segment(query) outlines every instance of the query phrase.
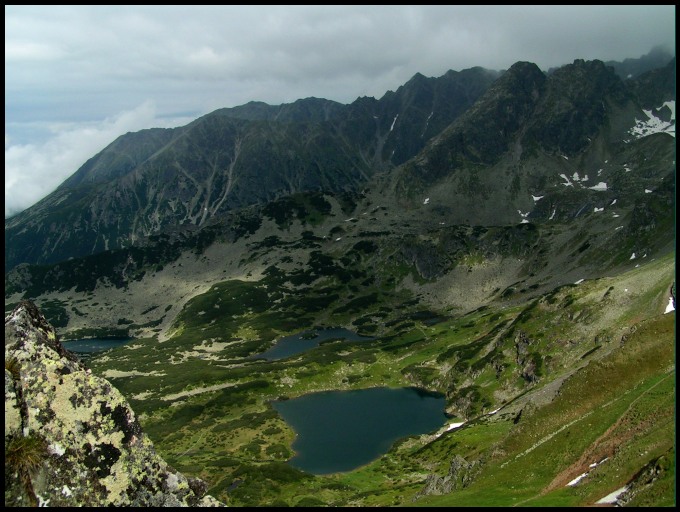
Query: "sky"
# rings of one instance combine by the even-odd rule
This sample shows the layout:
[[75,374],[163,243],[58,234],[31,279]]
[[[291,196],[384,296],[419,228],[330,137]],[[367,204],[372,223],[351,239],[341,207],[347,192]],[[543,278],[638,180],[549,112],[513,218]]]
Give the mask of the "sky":
[[433,77],[478,66],[499,71],[518,61],[532,61],[545,70],[581,59],[620,60],[640,57],[659,45],[675,52],[675,9],[674,5],[616,6],[264,6],[5,6],[5,217],[18,213],[46,196],[87,161],[124,133],[148,128],[181,126],[214,110],[258,100],[277,105],[313,96],[348,104],[362,96],[382,97],[388,90],[395,90],[418,72]]

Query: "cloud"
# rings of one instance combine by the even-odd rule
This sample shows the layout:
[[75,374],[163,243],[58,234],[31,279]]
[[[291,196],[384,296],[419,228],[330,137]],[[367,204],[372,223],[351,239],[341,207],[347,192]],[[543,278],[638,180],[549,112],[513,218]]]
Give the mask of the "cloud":
[[5,61],[44,61],[61,57],[63,53],[57,48],[46,44],[29,42],[11,41],[5,45]]
[[[475,66],[505,70],[518,60],[529,60],[545,68],[568,63],[577,58],[608,60],[642,55],[661,42],[674,47],[674,6],[165,6],[62,6],[56,7],[6,6],[6,60],[12,56],[5,87],[10,100],[58,90],[57,100],[70,101],[69,109],[97,111],[100,119],[151,97],[162,111],[174,100],[206,104],[209,96],[223,108],[258,99],[273,104],[312,95],[347,103],[362,95],[379,96],[403,83],[417,72],[430,76],[440,76],[450,69],[459,70]],[[107,102],[78,102],[84,95],[113,91],[131,101],[125,108],[118,102],[107,112]],[[259,97],[245,95],[250,87]]]
[[[276,105],[314,96],[349,104],[360,96],[382,97],[388,90],[395,90],[417,73],[439,77],[451,69],[458,71],[476,66],[501,70],[520,60],[535,62],[542,70],[572,62],[575,58],[613,60],[642,56],[658,44],[675,49],[675,6],[488,6],[417,5],[215,6],[105,6],[91,5],[51,6],[5,6],[5,91],[6,185],[23,182],[25,189],[12,191],[13,211],[29,205],[30,187],[52,190],[85,161],[124,132],[154,126],[147,124],[182,115],[193,119],[218,108],[238,106],[254,99]],[[141,122],[126,124],[128,116]]]
[[106,147],[119,136],[124,133],[154,127],[170,127],[184,125],[194,118],[179,118],[175,119],[159,118],[152,102],[146,102],[132,110],[123,112],[111,118],[106,118],[102,122],[74,123],[50,123],[45,128],[49,134],[41,143],[13,144],[11,137],[5,134],[5,218],[15,214],[44,197],[55,189],[89,159]]

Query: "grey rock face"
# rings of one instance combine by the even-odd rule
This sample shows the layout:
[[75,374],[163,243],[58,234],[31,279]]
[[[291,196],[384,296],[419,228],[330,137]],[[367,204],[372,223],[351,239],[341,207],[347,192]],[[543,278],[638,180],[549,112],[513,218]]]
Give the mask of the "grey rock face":
[[134,412],[120,392],[105,379],[97,377],[58,341],[55,331],[33,303],[24,301],[5,317],[5,506],[224,506],[206,493],[207,485],[195,479],[189,479],[169,466],[155,451],[152,442],[143,432]]
[[430,474],[426,479],[424,488],[416,495],[414,502],[420,496],[449,494],[454,491],[462,489],[466,487],[472,483],[481,469],[481,462],[477,460],[469,462],[461,456],[457,454],[452,459],[447,476],[441,477],[435,474]]

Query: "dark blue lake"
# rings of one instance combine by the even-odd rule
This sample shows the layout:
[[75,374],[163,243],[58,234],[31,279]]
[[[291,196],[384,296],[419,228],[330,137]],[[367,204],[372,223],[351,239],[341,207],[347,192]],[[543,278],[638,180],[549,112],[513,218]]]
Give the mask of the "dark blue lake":
[[382,387],[359,390],[318,392],[292,399],[272,402],[273,407],[294,430],[297,436],[292,446],[296,454],[289,462],[292,466],[314,474],[324,474],[349,471],[371,462],[388,451],[395,441],[406,436],[423,434],[434,431],[443,426],[447,418],[444,412],[445,400],[443,395],[426,392],[415,388],[389,388]]
[[375,338],[361,336],[349,330],[342,328],[325,328],[327,329],[312,330],[306,331],[283,337],[270,349],[253,357],[256,358],[263,358],[269,360],[275,360],[284,358],[304,352],[319,345],[321,342],[333,339],[341,339],[347,341],[369,341]]
[[119,347],[130,342],[134,338],[118,338],[104,339],[92,338],[90,339],[83,339],[63,342],[63,346],[70,351],[80,355],[85,354],[89,354]]

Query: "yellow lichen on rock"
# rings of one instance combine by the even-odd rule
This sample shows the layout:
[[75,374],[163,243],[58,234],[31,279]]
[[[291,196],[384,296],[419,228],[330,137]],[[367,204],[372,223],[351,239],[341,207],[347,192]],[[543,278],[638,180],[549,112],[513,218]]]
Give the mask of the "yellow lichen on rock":
[[5,433],[6,445],[38,436],[44,450],[30,471],[17,472],[6,475],[5,506],[14,506],[48,504],[52,506],[224,506],[219,502],[204,494],[206,486],[195,486],[201,493],[196,493],[185,476],[171,468],[155,451],[151,442],[143,432],[131,408],[121,393],[106,379],[95,376],[71,353],[64,349],[54,334],[54,330],[32,303],[24,301],[5,320],[5,357],[20,364],[21,371],[5,371]]

